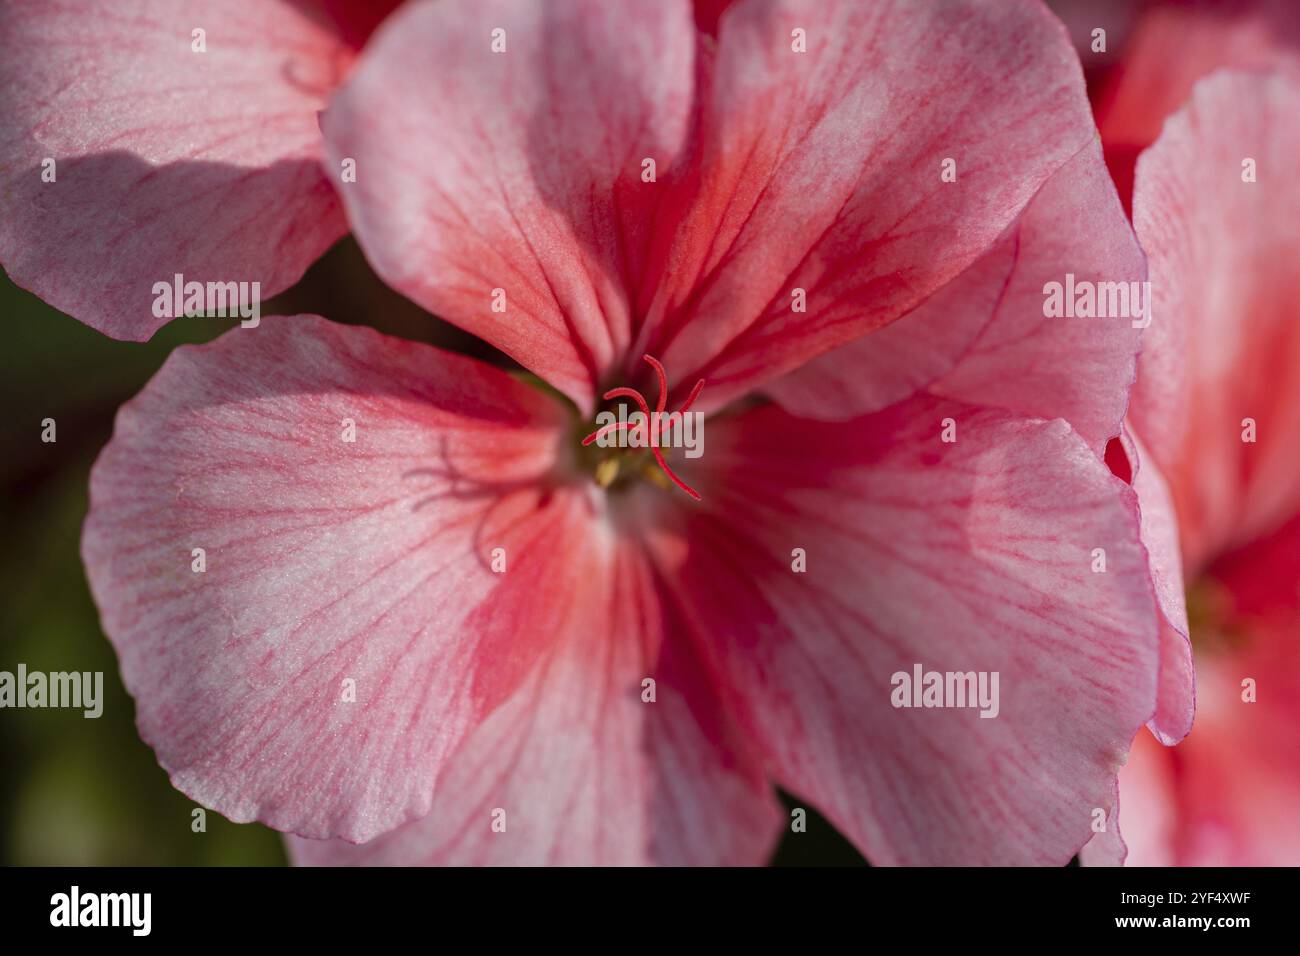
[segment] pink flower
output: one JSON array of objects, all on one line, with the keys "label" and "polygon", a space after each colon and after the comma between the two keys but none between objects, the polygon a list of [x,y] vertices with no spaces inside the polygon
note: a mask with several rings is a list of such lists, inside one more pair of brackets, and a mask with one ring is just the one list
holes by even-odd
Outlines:
[{"label": "pink flower", "polygon": [[[1128,316],[1070,320],[1044,317],[1045,281],[1141,281],[1146,268],[1103,166],[1076,59],[1061,28],[1037,3],[736,3],[702,35],[684,3],[411,3],[380,27],[322,117],[324,169],[371,264],[397,290],[512,356],[569,401],[484,363],[310,316],[271,319],[175,354],[129,406],[95,468],[82,553],[145,738],[180,790],[226,815],[286,830],[301,862],[759,863],[783,826],[773,782],[819,808],[875,863],[1065,863],[1089,837],[1096,812],[1112,810],[1115,771],[1144,721],[1178,737],[1191,715],[1164,700],[1157,613],[1134,493],[1101,462],[1126,409],[1141,333]],[[148,335],[148,288],[176,272],[284,286],[340,231],[304,125],[342,68],[291,102],[287,24],[211,13],[208,50],[238,21],[267,52],[254,81],[223,59],[205,82],[236,82],[247,123],[237,128],[185,110],[221,100],[187,74],[141,56],[140,20],[124,16],[99,43],[108,90],[130,73],[150,95],[90,113],[67,54],[94,58],[58,13],[21,3],[0,29],[39,94],[5,135],[3,159],[31,206],[0,247],[19,280],[113,335]],[[671,462],[699,503],[623,455],[610,472],[581,449],[602,395],[614,385],[656,394],[643,354],[662,360],[674,408],[705,378],[695,409],[710,414],[705,455]],[[1000,674],[999,712],[894,707],[891,676],[914,669]],[[127,169],[144,189],[39,188],[27,182],[43,148],[84,144],[90,168]],[[195,16],[159,25],[183,49]],[[105,234],[132,242],[124,280],[117,250],[103,248]],[[57,243],[31,233],[52,220],[66,225]],[[133,237],[105,223],[144,223]]]},{"label": "pink flower", "polygon": [[1106,58],[1116,65],[1098,89],[1098,119],[1107,148],[1128,150],[1133,157],[1157,139],[1165,120],[1186,102],[1198,80],[1218,69],[1266,69],[1294,67],[1294,55],[1300,44],[1300,21],[1290,0],[1148,0],[1141,4],[1129,4],[1139,10]]},{"label": "pink flower", "polygon": [[[1196,82],[1218,69],[1296,69],[1295,55],[1300,48],[1300,21],[1293,0],[1050,0],[1050,4],[1069,26],[1089,77],[1097,118],[1109,166],[1126,206],[1131,198],[1136,157],[1156,140],[1166,119],[1186,103]],[[1095,31],[1104,31],[1100,45]]]},{"label": "pink flower", "polygon": [[[1216,72],[1196,85],[1188,103],[1168,120],[1159,139],[1137,162],[1133,207],[1135,228],[1149,259],[1156,305],[1130,419],[1151,450],[1143,459],[1163,471],[1180,531],[1193,639],[1197,646],[1197,716],[1191,735],[1175,749],[1164,749],[1142,734],[1121,777],[1121,822],[1131,864],[1293,865],[1300,861],[1300,556],[1300,272],[1300,189],[1294,177],[1294,159],[1300,149],[1300,76],[1290,68]],[[1084,858],[1107,863],[1123,858],[1124,846],[1109,838],[1089,847]],[[1144,515],[1158,508],[1140,486]]]}]

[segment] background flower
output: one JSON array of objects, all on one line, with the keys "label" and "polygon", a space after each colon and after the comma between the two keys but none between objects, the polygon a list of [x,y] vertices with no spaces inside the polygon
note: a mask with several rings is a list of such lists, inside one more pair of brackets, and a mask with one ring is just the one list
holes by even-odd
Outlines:
[{"label": "background flower", "polygon": [[1190,633],[1196,647],[1197,713],[1192,733],[1178,747],[1166,750],[1140,734],[1121,778],[1120,821],[1132,864],[1292,865],[1300,860],[1300,832],[1295,807],[1300,800],[1300,426],[1300,286],[1294,264],[1300,259],[1300,193],[1290,167],[1300,140],[1300,83],[1283,71],[1247,72],[1219,71],[1197,84],[1188,104],[1169,120],[1159,140],[1139,157],[1133,203],[1135,223],[1156,283],[1156,314],[1130,417],[1167,480],[1177,518],[1187,579]]}]

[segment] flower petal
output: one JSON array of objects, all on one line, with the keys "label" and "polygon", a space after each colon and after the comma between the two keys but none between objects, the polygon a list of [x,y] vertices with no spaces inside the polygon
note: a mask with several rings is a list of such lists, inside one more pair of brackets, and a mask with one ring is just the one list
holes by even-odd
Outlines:
[{"label": "flower petal", "polygon": [[[1135,374],[1147,301],[1145,261],[1111,183],[1095,141],[1076,154],[1037,194],[1018,223],[1019,255],[996,316],[950,373],[933,386],[934,393],[969,403],[1002,408],[1026,417],[1065,418],[1101,457],[1107,441],[1119,434]],[[1061,287],[1063,299],[1074,288],[1077,307],[1086,290],[1095,292],[1094,315],[1046,315],[1049,283]]]},{"label": "flower petal", "polygon": [[[492,2],[452,11],[445,4],[417,7],[391,21],[324,118],[330,157],[358,157],[358,181],[343,192],[353,226],[379,274],[415,300],[499,346],[584,405],[608,379],[636,379],[642,352],[659,354],[676,383],[709,376],[701,408],[714,408],[828,349],[907,313],[986,252],[1045,179],[1093,136],[1078,66],[1061,26],[1039,7],[1025,5],[802,2],[742,2],[727,9],[698,59],[690,9],[682,5],[574,2],[549,6]],[[795,287],[807,292],[807,313],[790,311]],[[505,29],[506,52],[492,53],[491,30]],[[943,182],[941,161],[957,162],[957,182]],[[793,29],[807,29],[807,53],[795,52]],[[491,311],[493,289],[505,290],[506,312]],[[642,181],[644,159],[655,159],[656,179]]]},{"label": "flower petal", "polygon": [[1265,69],[1283,66],[1300,67],[1300,23],[1290,0],[1182,0],[1176,3],[1150,3],[1137,18],[1124,44],[1112,48],[1119,61],[1098,96],[1097,115],[1105,145],[1129,150],[1134,155],[1156,140],[1166,119],[1184,105],[1199,80],[1220,69]]},{"label": "flower petal", "polygon": [[1177,800],[1173,777],[1176,751],[1159,743],[1148,732],[1140,731],[1133,741],[1126,764],[1120,771],[1116,803],[1106,821],[1106,830],[1094,836],[1079,854],[1080,864],[1092,867],[1129,865],[1150,866],[1171,866],[1176,864],[1171,851],[1177,816]]},{"label": "flower petal", "polygon": [[[903,319],[816,359],[768,388],[785,407],[806,417],[836,421],[877,410],[922,388],[971,404],[1003,408],[1028,417],[1065,418],[1101,454],[1107,440],[1118,433],[1133,381],[1141,333],[1137,305],[1144,304],[1145,262],[1110,181],[1097,144],[1090,143],[1045,182],[993,250]],[[1108,316],[1046,315],[1049,282],[1065,290],[1091,283],[1104,301]]]},{"label": "flower petal", "polygon": [[354,231],[380,277],[424,307],[490,341],[587,408],[630,340],[636,290],[643,277],[659,184],[642,182],[643,159],[652,159],[663,174],[672,168],[688,131],[696,31],[688,4],[575,0],[554,4],[486,0],[472,4],[418,3],[400,12],[381,30],[322,120],[332,164],[355,157],[358,177],[341,191]]},{"label": "flower petal", "polygon": [[[967,2],[776,0],[735,4],[721,18],[716,56],[705,61],[699,98],[699,135],[681,188],[668,195],[664,222],[676,221],[660,282],[633,352],[658,355],[678,382],[710,381],[700,407],[713,409],[823,352],[907,314],[988,251],[1046,179],[1095,135],[1077,58],[1061,25],[1040,5]],[[954,161],[955,181],[944,181],[945,160]],[[802,289],[807,311],[797,311]]]},{"label": "flower petal", "polygon": [[[313,836],[365,840],[425,813],[442,762],[498,705],[512,696],[565,621],[580,611],[592,563],[590,502],[552,481],[568,417],[554,400],[476,361],[308,316],[264,319],[258,330],[235,329],[206,347],[177,349],[146,389],[120,412],[114,436],[94,468],[82,550],[91,587],[136,705],[138,727],[179,790],[229,817]],[[493,573],[500,555],[509,573]]]},{"label": "flower petal", "polygon": [[[1038,421],[926,398],[837,426],[794,419],[773,406],[711,424],[708,466],[698,478],[704,508],[684,515],[660,514],[653,547],[665,576],[680,583],[678,597],[702,644],[710,646],[742,726],[763,749],[780,784],[816,805],[875,863],[1066,863],[1087,840],[1095,807],[1108,810],[1123,753],[1154,707],[1158,666],[1157,619],[1133,495],[1064,423]],[[894,676],[918,666],[939,672],[998,672],[1001,704],[996,718],[982,719],[975,708],[902,709],[891,706]],[[957,423],[956,442],[940,441],[945,417]],[[798,574],[794,549],[803,549],[807,572]],[[1105,573],[1097,572],[1097,548],[1105,549]]]},{"label": "flower petal", "polygon": [[1195,682],[1176,516],[1167,484],[1135,434],[1126,429],[1120,437],[1128,460],[1131,483],[1140,504],[1142,541],[1148,553],[1152,581],[1161,615],[1161,659],[1156,711],[1147,725],[1161,743],[1171,745],[1185,737],[1191,729],[1195,708]]},{"label": "flower petal", "polygon": [[894,322],[817,357],[763,388],[786,410],[801,417],[823,421],[845,421],[880,410],[923,391],[952,370],[995,316],[1016,260],[1018,244],[1013,233],[909,313]]},{"label": "flower petal", "polygon": [[[318,110],[353,58],[366,29],[392,2],[359,6],[334,0],[323,4],[229,0],[105,0],[78,3],[16,0],[0,6],[0,189],[5,193],[5,215],[0,218],[0,258],[13,281],[77,318],[115,338],[145,340],[168,320],[153,313],[155,282],[171,283],[178,272],[191,282],[259,282],[263,298],[289,287],[347,229],[331,185],[320,169]],[[200,53],[194,31],[203,31]]]},{"label": "flower petal", "polygon": [[1294,866],[1300,863],[1300,821],[1294,809],[1300,804],[1300,570],[1300,517],[1268,538],[1215,563],[1207,575],[1221,591],[1227,616],[1217,625],[1207,621],[1198,628],[1196,727],[1176,748],[1162,748],[1144,734],[1140,736],[1120,777],[1121,814],[1131,865],[1238,866]]},{"label": "flower petal", "polygon": [[1170,120],[1159,141],[1142,155],[1138,165],[1134,203],[1135,228],[1149,258],[1156,309],[1141,361],[1131,417],[1170,485],[1178,513],[1188,574],[1196,574],[1211,554],[1243,544],[1274,529],[1300,508],[1300,471],[1295,468],[1294,436],[1300,435],[1300,243],[1300,185],[1293,174],[1294,157],[1300,152],[1300,82],[1275,74],[1219,73],[1199,83],[1189,105]]},{"label": "flower petal", "polygon": [[[453,758],[434,795],[433,809],[426,817],[364,845],[290,838],[289,847],[296,862],[312,865],[620,865],[637,864],[758,865],[770,857],[780,820],[771,788],[745,743],[720,713],[718,697],[674,625],[662,615],[643,556],[627,548],[610,564],[608,575],[589,580],[591,619],[572,629],[531,682],[480,727]],[[644,702],[642,681],[647,675],[642,642],[656,643],[665,635],[654,672],[656,701]],[[504,819],[504,831],[493,830],[493,819]]]},{"label": "flower petal", "polygon": [[[1141,734],[1120,777],[1121,815],[1132,865],[1296,866],[1300,861],[1300,820],[1294,810],[1300,801],[1300,523],[1298,516],[1272,535],[1216,562],[1206,576],[1223,600],[1224,617],[1217,625],[1209,621],[1199,627],[1197,721],[1190,735],[1175,748],[1165,748]],[[1246,694],[1245,680],[1253,681],[1251,696]]]},{"label": "flower petal", "polygon": [[[1174,783],[1178,807],[1170,847],[1179,865],[1292,866],[1300,864],[1300,730],[1300,514],[1273,533],[1232,554],[1221,557],[1207,571],[1207,579],[1220,589],[1227,613],[1218,633],[1203,625],[1195,634],[1208,648],[1197,655],[1198,709],[1195,729],[1175,751]],[[1131,786],[1122,776],[1121,788]]]}]

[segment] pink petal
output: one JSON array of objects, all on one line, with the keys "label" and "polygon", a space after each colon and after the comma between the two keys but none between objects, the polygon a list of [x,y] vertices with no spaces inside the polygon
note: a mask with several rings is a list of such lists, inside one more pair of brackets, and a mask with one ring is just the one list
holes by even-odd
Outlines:
[{"label": "pink petal", "polygon": [[[1146,309],[1146,263],[1126,219],[1095,142],[1089,144],[1043,186],[1018,223],[1019,256],[996,316],[952,372],[933,386],[934,393],[974,404],[997,407],[1028,417],[1065,418],[1100,457],[1108,440],[1119,433],[1134,378],[1144,319],[1136,300]],[[1108,316],[1045,316],[1048,282],[1068,287],[1070,274],[1077,290],[1082,282],[1092,282],[1099,302],[1110,283],[1118,283],[1130,292],[1127,310],[1117,292],[1114,303],[1106,293]]]},{"label": "pink petal", "polygon": [[906,315],[892,323],[815,358],[766,386],[764,391],[794,415],[821,421],[844,421],[881,410],[926,389],[951,370],[970,349],[981,332],[994,317],[1019,251],[1014,226],[1011,234],[994,245],[990,251]]},{"label": "pink petal", "polygon": [[[674,165],[688,128],[696,32],[686,3],[621,3],[593,0],[546,4],[487,0],[470,4],[418,4],[401,11],[382,29],[323,119],[331,165],[348,156],[357,159],[357,181],[341,191],[354,230],[376,270],[387,282],[427,308],[490,341],[586,407],[630,342],[635,306],[632,298],[646,271],[648,237],[664,185],[642,183],[642,160],[651,157],[664,177]],[[504,30],[505,53],[492,52],[493,30]],[[505,312],[492,312],[494,288],[503,290]]]},{"label": "pink petal", "polygon": [[[635,377],[642,351],[660,355],[676,383],[709,377],[702,408],[715,408],[812,357],[909,312],[986,252],[1042,183],[1093,135],[1076,59],[1060,26],[1041,8],[956,2],[947,9],[904,3],[738,3],[727,10],[697,59],[691,11],[677,4],[618,3],[414,8],[382,32],[324,120],[331,158],[358,157],[359,181],[343,193],[354,228],[380,274],[415,300],[489,340],[584,404],[608,380]],[[506,29],[507,53],[491,53],[490,31]],[[792,52],[791,30],[808,30],[808,52]],[[941,182],[941,160],[956,159],[958,182]],[[506,290],[507,312],[490,311],[493,288]],[[808,312],[791,312],[795,287],[807,292]],[[657,181],[640,180],[644,158],[657,161]]]},{"label": "pink petal", "polygon": [[1300,68],[1300,21],[1295,18],[1293,0],[1153,0],[1129,5],[1126,16],[1111,10],[1102,15],[1094,9],[1095,0],[1072,4],[1088,10],[1073,20],[1107,27],[1107,52],[1093,53],[1088,46],[1079,46],[1089,81],[1108,165],[1127,209],[1131,207],[1135,166],[1139,154],[1157,138],[1166,119],[1184,105],[1197,81],[1219,69]]},{"label": "pink petal", "polygon": [[[721,19],[716,57],[704,73],[699,94],[700,134],[682,190],[668,198],[681,222],[673,234],[664,274],[634,351],[656,354],[680,382],[707,377],[704,406],[714,408],[834,347],[907,314],[986,253],[1046,179],[1094,135],[1077,60],[1061,25],[1036,4],[793,1],[735,4]],[[794,29],[806,30],[807,53],[792,52]],[[940,179],[946,157],[956,160],[957,182]],[[793,312],[795,289],[806,293],[807,312]]]},{"label": "pink petal", "polygon": [[[484,724],[455,755],[437,787],[431,812],[424,818],[360,847],[338,841],[288,840],[292,856],[299,863],[317,865],[600,865],[657,864],[758,865],[770,856],[779,819],[772,791],[742,740],[720,714],[718,696],[681,639],[684,632],[662,617],[641,553],[625,548],[608,575],[587,584],[600,589],[583,603],[595,612],[577,621],[533,679]],[[655,669],[656,701],[643,703],[641,681],[648,676],[636,636],[661,634],[665,637]],[[494,811],[505,811],[505,832],[492,830]]]},{"label": "pink petal", "polygon": [[[1175,750],[1178,809],[1174,848],[1181,865],[1296,866],[1300,860],[1300,704],[1300,516],[1271,536],[1215,564],[1209,574],[1229,591],[1232,613],[1224,634],[1199,634],[1211,647],[1198,655],[1197,719],[1192,734]],[[1248,678],[1256,683],[1256,702],[1244,702],[1242,682]]]},{"label": "pink petal", "polygon": [[[1198,589],[1218,606],[1199,626],[1197,717],[1192,733],[1175,748],[1163,748],[1141,733],[1120,776],[1122,823],[1130,848],[1128,863],[1138,865],[1293,866],[1300,862],[1300,821],[1294,809],[1300,805],[1300,516],[1275,533],[1215,562]],[[1256,702],[1244,702],[1242,682],[1249,677],[1256,682]],[[1096,862],[1089,847],[1085,862]]]},{"label": "pink petal", "polygon": [[1046,283],[1066,284],[1068,273],[1075,283],[1127,283],[1131,289],[1145,278],[1145,263],[1108,176],[1098,147],[1092,142],[1047,180],[992,251],[902,320],[812,361],[769,388],[785,407],[808,418],[843,419],[881,408],[922,388],[965,402],[1007,409],[1029,417],[1066,418],[1100,455],[1108,439],[1118,433],[1132,384],[1143,320],[1130,314],[1086,318],[1045,315]]},{"label": "pink petal", "polygon": [[1095,835],[1079,853],[1080,861],[1084,866],[1118,866],[1126,863],[1137,866],[1171,866],[1177,864],[1172,851],[1177,817],[1177,796],[1175,782],[1177,751],[1162,745],[1146,732],[1139,732],[1133,742],[1125,766],[1120,770],[1117,800],[1106,822],[1106,832]]},{"label": "pink petal", "polygon": [[[1178,514],[1188,569],[1194,574],[1214,552],[1241,545],[1273,529],[1300,508],[1300,471],[1295,468],[1294,438],[1300,434],[1300,260],[1300,185],[1293,174],[1294,158],[1300,151],[1300,82],[1279,75],[1219,73],[1198,85],[1189,106],[1171,119],[1159,141],[1142,156],[1138,166],[1134,205],[1135,227],[1149,257],[1155,300],[1154,318],[1142,359],[1131,417],[1170,484]],[[1257,182],[1243,182],[1244,159],[1256,161]],[[1254,420],[1257,442],[1242,441],[1245,419]]]},{"label": "pink petal", "polygon": [[[699,476],[704,508],[677,518],[661,513],[651,542],[701,645],[710,647],[744,729],[762,747],[780,784],[820,808],[875,863],[1066,863],[1089,837],[1093,808],[1110,809],[1115,773],[1135,732],[1153,713],[1159,664],[1156,616],[1133,494],[1064,423],[1020,419],[1005,413],[924,398],[838,426],[792,418],[773,406],[711,424],[707,474]],[[974,709],[897,709],[891,706],[892,676],[917,664],[931,671],[998,671],[1001,712],[987,720]],[[943,418],[957,422],[956,443],[941,442]],[[807,572],[792,571],[795,548],[806,549]],[[1106,573],[1093,572],[1095,548],[1106,549]]]},{"label": "pink petal", "polygon": [[1161,616],[1161,659],[1156,711],[1147,725],[1162,744],[1171,745],[1186,736],[1191,729],[1195,706],[1195,683],[1176,516],[1167,484],[1135,434],[1125,430],[1122,439],[1141,513],[1141,535],[1148,553],[1152,579]]},{"label": "pink petal", "polygon": [[1104,828],[1097,833],[1097,819],[1093,823],[1094,834],[1087,843],[1079,850],[1078,858],[1081,865],[1094,867],[1105,866],[1122,866],[1128,853],[1128,848],[1120,832],[1119,823],[1120,795],[1117,780],[1113,801],[1107,814],[1104,818]]},{"label": "pink petal", "polygon": [[[1130,845],[1130,865],[1293,866],[1300,862],[1300,823],[1294,810],[1300,803],[1300,652],[1296,639],[1300,617],[1291,619],[1289,632],[1250,635],[1265,646],[1245,654],[1230,656],[1198,655],[1198,709],[1196,725],[1189,737],[1171,752],[1155,753],[1155,744],[1135,749],[1134,766],[1121,773],[1121,819]],[[1243,702],[1241,681],[1249,676],[1258,682],[1258,702]],[[1137,821],[1130,817],[1130,804],[1136,805]]]},{"label": "pink petal", "polygon": [[[324,4],[228,0],[99,0],[87,3],[15,0],[0,7],[0,187],[6,197],[0,224],[0,258],[13,281],[115,339],[147,340],[168,318],[154,316],[155,282],[172,282],[175,273],[197,282],[260,282],[263,299],[288,287],[346,228],[329,180],[320,170],[318,111],[349,65],[365,30],[392,2],[367,6],[332,0]],[[195,29],[205,30],[206,53],[192,50]],[[55,182],[43,182],[43,162],[54,159]]]},{"label": "pink petal", "polygon": [[[115,434],[94,468],[82,550],[91,587],[136,705],[138,727],[179,790],[229,817],[313,836],[365,840],[428,812],[433,785],[444,762],[499,703],[511,699],[572,609],[597,563],[588,496],[548,484],[568,419],[558,404],[488,365],[305,315],[266,319],[257,331],[236,329],[206,347],[177,349],[144,392],[120,411]],[[495,548],[505,549],[508,573],[490,570]],[[194,548],[205,549],[206,571],[193,571]],[[345,419],[355,422],[355,443],[344,441]],[[355,702],[344,701],[348,679],[355,681]]]},{"label": "pink petal", "polygon": [[1291,0],[1181,0],[1177,2],[1148,3],[1124,44],[1111,47],[1111,55],[1120,61],[1098,97],[1098,121],[1107,147],[1145,148],[1157,139],[1166,118],[1184,105],[1198,80],[1221,68],[1300,67],[1300,23]]}]

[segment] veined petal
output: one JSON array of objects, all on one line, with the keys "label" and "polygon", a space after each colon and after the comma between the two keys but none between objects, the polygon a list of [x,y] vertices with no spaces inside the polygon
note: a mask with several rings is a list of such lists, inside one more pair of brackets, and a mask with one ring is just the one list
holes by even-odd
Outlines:
[{"label": "veined petal", "polygon": [[341,190],[354,231],[380,277],[422,306],[488,340],[588,408],[628,346],[634,319],[634,297],[649,261],[649,240],[664,184],[642,181],[648,159],[665,178],[681,152],[690,119],[696,33],[689,5],[679,0],[650,4],[629,0],[568,0],[555,4],[486,0],[470,4],[417,3],[400,12],[381,31],[323,118],[331,165],[355,157],[358,179]]},{"label": "veined petal", "polygon": [[137,724],[179,790],[226,816],[312,836],[365,840],[427,812],[434,783],[447,756],[499,705],[513,695],[564,623],[581,610],[592,558],[590,500],[554,478],[568,419],[557,402],[486,364],[304,315],[265,319],[257,330],[236,329],[207,346],[178,348],[142,393],[120,411],[115,434],[94,468],[82,549],[89,581],[137,708]]},{"label": "veined petal", "polygon": [[[771,855],[780,821],[776,800],[753,750],[722,710],[719,694],[686,641],[686,631],[660,602],[640,546],[623,545],[587,580],[589,618],[575,621],[531,679],[463,744],[436,788],[431,811],[422,819],[364,845],[290,838],[289,847],[296,862],[315,865],[760,865]],[[653,700],[648,700],[646,678],[653,678]]]},{"label": "veined petal", "polygon": [[[1045,422],[926,398],[836,426],[795,419],[773,406],[711,423],[709,452],[693,477],[704,498],[700,509],[657,516],[654,551],[702,645],[709,647],[743,728],[762,748],[780,784],[819,807],[874,863],[1065,864],[1088,839],[1095,810],[1109,811],[1115,774],[1134,734],[1154,711],[1159,665],[1157,617],[1133,494],[1063,422]],[[970,674],[989,691],[996,672],[1000,690],[979,706],[897,707],[894,696],[919,666],[925,672]],[[947,424],[955,424],[955,442],[942,441]]]},{"label": "veined petal", "polygon": [[968,403],[1006,409],[1028,417],[1067,419],[1100,456],[1108,439],[1116,435],[1129,400],[1149,297],[1144,259],[1107,174],[1098,145],[1092,141],[1049,178],[990,252],[903,318],[809,362],[767,389],[787,408],[804,417],[838,421],[877,410],[923,389]]},{"label": "veined petal", "polygon": [[997,312],[1016,261],[1019,246],[1013,231],[971,266],[906,315],[892,323],[815,358],[764,387],[764,391],[794,415],[820,421],[846,421],[880,410],[925,390],[949,373],[966,355]]},{"label": "veined petal", "polygon": [[[1037,5],[952,0],[942,3],[742,2],[722,12],[716,41],[699,38],[685,4],[500,2],[453,10],[443,3],[418,6],[390,21],[324,119],[331,160],[358,157],[358,181],[342,191],[354,229],[380,274],[415,300],[502,348],[585,406],[610,379],[637,380],[643,351],[662,357],[674,384],[709,378],[701,409],[716,408],[812,357],[909,312],[988,251],[1044,181],[1095,135],[1077,63],[1062,27]],[[957,179],[944,180],[949,159]]]},{"label": "veined petal", "polygon": [[698,135],[680,188],[669,195],[662,222],[675,222],[634,355],[647,351],[661,358],[677,383],[709,380],[701,408],[713,409],[833,347],[899,319],[986,254],[1045,181],[1095,135],[1078,64],[1064,30],[1040,5],[1024,3],[788,0],[736,3],[721,16],[716,51],[700,74]]}]

